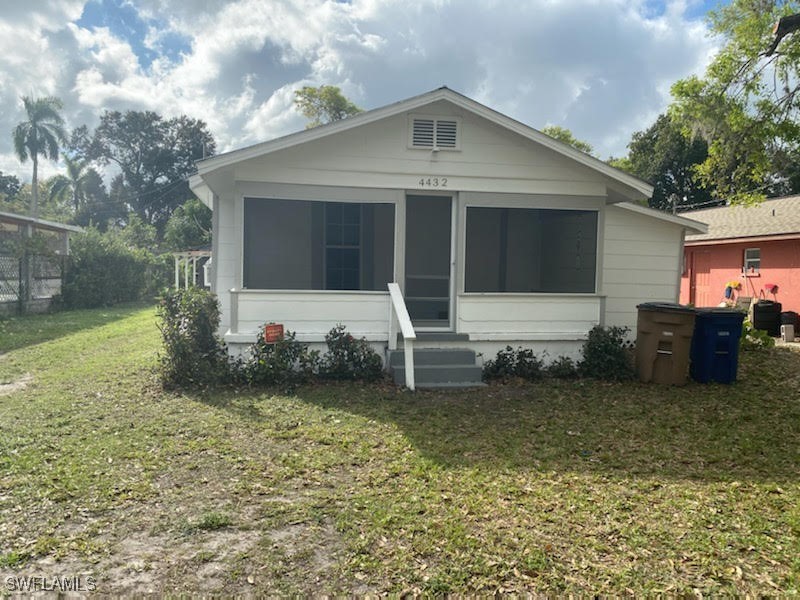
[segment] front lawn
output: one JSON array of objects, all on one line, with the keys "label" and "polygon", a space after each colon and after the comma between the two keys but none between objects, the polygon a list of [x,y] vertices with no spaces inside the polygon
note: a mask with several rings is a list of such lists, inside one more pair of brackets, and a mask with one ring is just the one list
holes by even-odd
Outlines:
[{"label": "front lawn", "polygon": [[467,392],[405,394],[388,385],[325,385],[303,388],[289,395],[274,391],[223,391],[205,395],[163,393],[153,372],[160,339],[152,308],[81,311],[0,322],[0,402],[0,574],[8,592],[8,576],[93,577],[101,594],[215,592],[227,595],[264,594],[491,592],[729,594],[800,592],[800,354],[780,349],[742,356],[738,385],[690,385],[680,388],[582,381],[498,386]]}]

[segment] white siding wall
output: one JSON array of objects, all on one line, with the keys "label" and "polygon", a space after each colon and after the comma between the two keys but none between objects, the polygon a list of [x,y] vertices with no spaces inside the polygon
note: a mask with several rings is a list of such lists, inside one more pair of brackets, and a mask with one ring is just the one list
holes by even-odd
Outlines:
[{"label": "white siding wall", "polygon": [[658,220],[615,206],[611,206],[606,210],[602,286],[602,293],[606,296],[604,324],[610,326],[628,326],[631,330],[631,338],[636,336],[637,304],[644,302],[676,302],[678,297],[680,260],[682,249],[682,227]]},{"label": "white siding wall", "polygon": [[323,341],[325,333],[338,324],[344,324],[354,337],[364,337],[371,341],[388,341],[389,292],[361,292],[357,293],[326,291],[258,291],[242,290],[231,295],[237,303],[238,323],[233,323],[233,330],[226,335],[226,342],[254,342],[259,328],[266,322],[282,323],[288,330],[295,332],[300,341]]},{"label": "white siding wall", "polygon": [[600,299],[596,296],[542,295],[492,294],[461,295],[458,300],[458,333],[469,333],[471,340],[529,341],[540,340],[577,340],[584,339],[588,331],[600,321]]},{"label": "white siding wall", "polygon": [[[237,164],[235,178],[241,181],[401,189],[410,191],[419,190],[570,194],[589,196],[606,196],[606,182],[600,174],[544,147],[538,146],[503,128],[445,102],[439,102],[425,108],[425,113],[461,117],[461,148],[456,151],[443,150],[433,154],[430,149],[408,149],[408,115],[398,115],[324,138],[272,153],[265,158],[256,158]],[[420,185],[420,179],[439,177],[439,186]],[[446,188],[441,185],[443,176],[447,180]]]}]

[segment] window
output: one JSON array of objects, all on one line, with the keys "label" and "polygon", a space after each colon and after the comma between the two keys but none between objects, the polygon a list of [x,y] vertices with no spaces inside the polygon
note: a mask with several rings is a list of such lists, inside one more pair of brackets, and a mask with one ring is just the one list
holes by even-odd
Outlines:
[{"label": "window", "polygon": [[394,205],[386,203],[350,203],[244,198],[243,287],[251,289],[327,290],[386,290],[388,282],[393,281],[394,261]]},{"label": "window", "polygon": [[758,274],[760,270],[760,262],[761,260],[759,248],[749,248],[744,250],[744,256],[743,273],[747,275],[754,274]]},{"label": "window", "polygon": [[325,230],[326,234],[325,243],[325,289],[340,290],[359,290],[361,239],[360,233],[361,225],[361,204],[327,203],[325,207]]},{"label": "window", "polygon": [[555,293],[594,293],[596,277],[597,211],[468,207],[466,221],[465,292],[532,292]]},{"label": "window", "polygon": [[453,118],[419,117],[413,117],[412,120],[410,145],[415,148],[446,149],[459,149],[459,144],[458,129],[460,120]]}]

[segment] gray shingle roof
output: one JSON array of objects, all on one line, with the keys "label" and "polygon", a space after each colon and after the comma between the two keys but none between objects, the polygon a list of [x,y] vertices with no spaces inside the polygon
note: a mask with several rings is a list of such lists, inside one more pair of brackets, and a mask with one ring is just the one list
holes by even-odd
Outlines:
[{"label": "gray shingle roof", "polygon": [[705,234],[686,235],[686,242],[723,239],[744,238],[762,236],[793,234],[800,236],[800,196],[790,196],[766,200],[757,206],[726,206],[683,212],[681,216],[709,224],[709,231]]}]

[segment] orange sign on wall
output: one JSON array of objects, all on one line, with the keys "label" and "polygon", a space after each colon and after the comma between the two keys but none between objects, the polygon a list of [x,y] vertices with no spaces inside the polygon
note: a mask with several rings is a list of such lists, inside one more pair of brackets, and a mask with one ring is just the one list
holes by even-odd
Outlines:
[{"label": "orange sign on wall", "polygon": [[271,323],[264,326],[264,336],[265,342],[270,343],[274,343],[283,340],[284,336],[284,326],[281,324],[277,324]]}]

